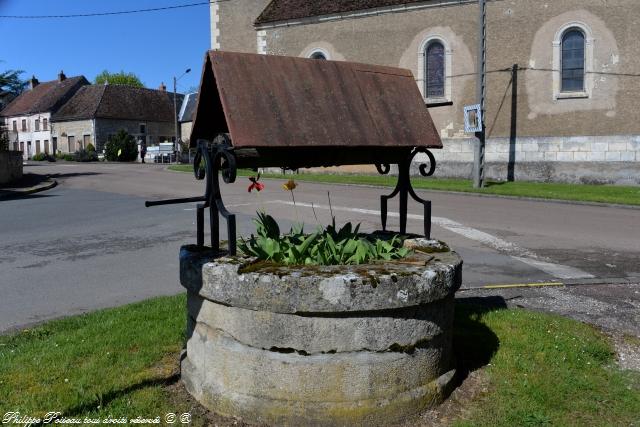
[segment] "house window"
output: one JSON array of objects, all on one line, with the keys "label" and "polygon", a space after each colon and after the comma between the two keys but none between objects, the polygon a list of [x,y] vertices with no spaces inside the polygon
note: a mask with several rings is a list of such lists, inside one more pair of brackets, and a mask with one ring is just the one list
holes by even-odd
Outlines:
[{"label": "house window", "polygon": [[21,130],[24,132],[28,131],[27,130],[27,123],[26,119],[22,119],[21,124]]},{"label": "house window", "polygon": [[69,153],[72,153],[76,151],[75,142],[75,137],[73,136],[68,136],[68,147]]},{"label": "house window", "polygon": [[44,118],[43,121],[43,129],[44,131],[48,130],[48,119]]},{"label": "house window", "polygon": [[425,86],[424,91],[426,98],[445,98],[445,49],[443,44],[438,41],[433,41],[427,45],[424,55],[425,55],[425,77],[424,82]]},{"label": "house window", "polygon": [[44,150],[45,154],[49,154],[49,140],[44,140]]},{"label": "house window", "polygon": [[567,30],[562,36],[561,69],[561,92],[583,92],[585,88],[585,37],[583,32],[575,28]]},{"label": "house window", "polygon": [[36,140],[35,142],[36,148],[36,154],[40,154],[41,151],[40,140]]},{"label": "house window", "polygon": [[39,119],[35,119],[35,131],[39,131],[40,129],[40,121]]},{"label": "house window", "polygon": [[13,131],[16,132],[17,132],[17,121],[15,120],[13,120]]},{"label": "house window", "polygon": [[139,126],[139,133],[142,134],[146,134],[146,124],[141,123]]},{"label": "house window", "polygon": [[24,153],[24,141],[21,141],[20,144],[20,151]]},{"label": "house window", "polygon": [[91,136],[89,135],[83,135],[83,146],[82,148],[86,149],[87,147],[91,142]]}]

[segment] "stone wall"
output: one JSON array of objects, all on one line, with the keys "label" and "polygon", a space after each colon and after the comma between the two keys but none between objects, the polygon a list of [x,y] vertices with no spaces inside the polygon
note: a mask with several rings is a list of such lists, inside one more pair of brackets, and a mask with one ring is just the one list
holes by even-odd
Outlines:
[{"label": "stone wall", "polygon": [[[562,137],[523,137],[514,142],[508,138],[495,138],[487,141],[485,155],[487,166],[485,173],[488,178],[500,180],[514,179],[518,180],[549,181],[580,183],[640,184],[640,135],[618,135],[616,136]],[[471,178],[476,140],[471,138],[459,139],[443,139],[443,150],[432,150],[437,162],[435,177]],[[426,156],[417,160],[426,160]]]},{"label": "stone wall", "polygon": [[0,185],[8,184],[8,183],[16,181],[22,178],[23,174],[23,163],[22,152],[18,151],[0,151]]},{"label": "stone wall", "polygon": [[192,120],[188,122],[184,122],[180,123],[181,133],[181,140],[185,142],[189,142],[193,125],[193,124]]},{"label": "stone wall", "polygon": [[[559,179],[575,182],[598,180],[609,182],[636,182],[640,181],[638,145],[640,130],[636,104],[640,96],[640,45],[629,28],[640,13],[640,2],[633,0],[606,2],[599,0],[558,0],[551,2],[524,0],[498,1],[488,1],[487,102],[486,106],[487,160],[495,166],[488,168],[501,178],[504,164],[509,170],[509,150],[520,176],[535,180]],[[424,92],[424,46],[429,40],[438,39],[445,45],[445,102],[429,107],[430,114],[445,143],[445,149],[437,156],[441,163],[440,172],[450,176],[465,175],[473,158],[469,136],[463,132],[463,106],[475,103],[475,81],[477,32],[477,5],[475,1],[425,1],[403,6],[272,23],[253,28],[254,38],[247,35],[247,24],[259,16],[257,3],[250,9],[244,1],[221,2],[218,26],[220,49],[307,57],[318,49],[334,60],[344,60],[408,68],[413,72],[419,89]],[[580,93],[559,93],[560,39],[565,30],[576,27],[585,34],[585,90]]]},{"label": "stone wall", "polygon": [[[76,120],[78,121],[56,122],[52,123],[53,131],[53,135],[56,139],[56,152],[59,151],[63,153],[73,153],[79,149],[79,145],[83,140],[85,135],[88,135],[91,142],[95,147],[93,125],[93,120]],[[69,148],[69,138],[71,135],[74,139],[74,146]]]},{"label": "stone wall", "polygon": [[269,2],[269,0],[234,0],[230,1],[211,2],[210,7],[211,31],[211,49],[221,49],[238,52],[256,53],[257,49],[257,35],[253,25],[254,21]]},{"label": "stone wall", "polygon": [[[110,135],[115,135],[119,130],[123,129],[133,136],[137,141],[142,139],[146,141],[147,145],[156,144],[167,140],[171,141],[175,134],[175,124],[172,122],[147,122],[135,120],[96,119],[95,132],[96,147],[100,152],[107,142]],[[140,134],[140,123],[146,124],[145,134]]]},{"label": "stone wall", "polygon": [[[518,137],[535,137],[589,135],[639,135],[640,127],[634,106],[640,95],[640,46],[632,33],[626,30],[640,11],[640,2],[633,0],[618,0],[614,4],[593,0],[562,0],[543,3],[529,0],[493,1],[488,2],[487,127],[489,137],[509,137],[514,116]],[[375,14],[351,18],[331,17],[303,20],[299,24],[263,26],[255,29],[266,32],[266,54],[306,56],[317,47],[329,53],[330,59],[363,62],[407,68],[413,72],[419,88],[423,89],[422,52],[425,41],[435,38],[443,41],[451,60],[451,69],[446,73],[451,87],[450,104],[430,109],[437,127],[445,138],[460,135],[463,130],[463,106],[475,103],[475,68],[477,5],[473,2],[463,2],[447,7],[436,2],[425,2],[404,11],[379,11]],[[587,33],[587,87],[584,94],[574,97],[558,97],[556,89],[559,66],[555,57],[557,37],[566,26],[584,28]],[[519,65],[516,99],[512,101],[511,68],[515,64]]]}]

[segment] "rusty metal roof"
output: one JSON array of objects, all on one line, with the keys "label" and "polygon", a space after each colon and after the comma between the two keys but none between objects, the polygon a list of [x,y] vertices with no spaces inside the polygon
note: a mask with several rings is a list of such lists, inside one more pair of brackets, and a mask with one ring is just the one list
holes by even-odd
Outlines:
[{"label": "rusty metal roof", "polygon": [[411,72],[404,69],[347,62],[315,60],[302,58],[216,51],[209,51],[206,55],[192,134],[190,140],[193,146],[198,139],[212,140],[218,133],[229,132],[235,148],[333,147],[337,148],[412,147],[442,148],[442,144]]}]

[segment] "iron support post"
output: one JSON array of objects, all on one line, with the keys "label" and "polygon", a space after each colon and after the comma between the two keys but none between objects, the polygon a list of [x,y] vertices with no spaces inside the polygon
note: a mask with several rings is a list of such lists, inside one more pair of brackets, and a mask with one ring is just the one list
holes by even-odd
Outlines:
[{"label": "iron support post", "polygon": [[173,98],[174,120],[174,129],[175,133],[174,142],[174,149],[177,153],[178,149],[179,144],[178,125],[178,116],[176,96],[177,88],[177,79],[174,75],[173,80]]}]

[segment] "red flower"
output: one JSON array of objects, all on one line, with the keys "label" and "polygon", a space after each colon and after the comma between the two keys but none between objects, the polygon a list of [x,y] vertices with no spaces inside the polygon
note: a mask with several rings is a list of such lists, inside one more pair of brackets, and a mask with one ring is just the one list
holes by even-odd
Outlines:
[{"label": "red flower", "polygon": [[260,177],[260,173],[256,176],[258,177],[252,176],[248,178],[251,182],[251,183],[248,188],[248,192],[250,192],[255,189],[255,190],[259,192],[265,188],[265,186],[263,183],[259,182]]}]

